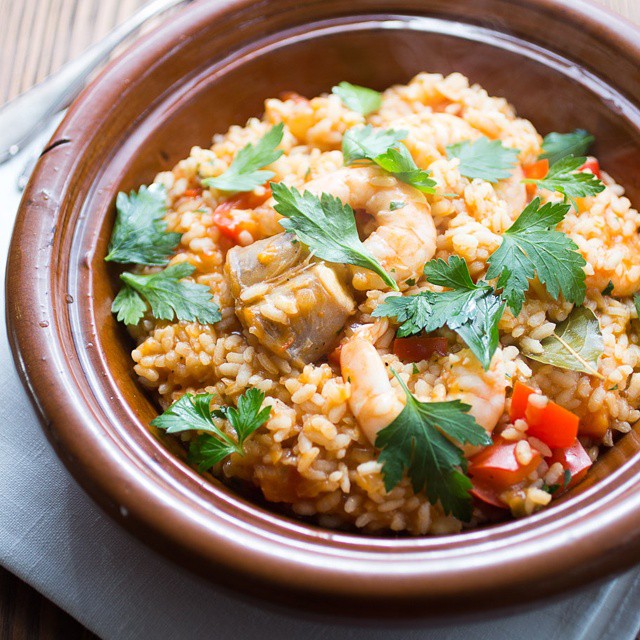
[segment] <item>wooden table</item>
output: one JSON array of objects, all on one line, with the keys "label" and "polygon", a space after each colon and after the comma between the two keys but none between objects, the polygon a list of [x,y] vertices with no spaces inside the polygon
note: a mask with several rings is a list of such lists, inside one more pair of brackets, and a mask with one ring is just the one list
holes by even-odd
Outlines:
[{"label": "wooden table", "polygon": [[[26,90],[60,67],[64,62],[78,55],[89,45],[102,37],[112,28],[144,4],[146,0],[0,0],[0,21],[2,37],[0,41],[0,105]],[[0,568],[0,640],[67,640],[96,638],[92,634],[46,599],[15,577]],[[599,4],[614,10],[640,25],[640,0],[594,0]]]}]

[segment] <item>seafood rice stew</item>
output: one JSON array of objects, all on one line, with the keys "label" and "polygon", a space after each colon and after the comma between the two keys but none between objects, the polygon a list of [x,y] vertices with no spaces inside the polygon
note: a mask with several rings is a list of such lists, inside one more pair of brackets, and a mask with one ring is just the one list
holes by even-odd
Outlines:
[{"label": "seafood rice stew", "polygon": [[421,73],[407,84],[379,92],[342,81],[329,94],[309,99],[291,92],[266,100],[264,116],[214,136],[211,149],[196,148],[171,171],[159,173],[153,184],[118,196],[116,217],[106,260],[120,265],[120,288],[111,308],[137,342],[132,354],[135,374],[158,401],[162,412],[149,427],[162,440],[175,439],[186,463],[205,476],[273,504],[278,511],[328,527],[370,533],[451,534],[508,516],[524,517],[546,507],[585,477],[595,458],[640,418],[640,358],[638,312],[640,305],[640,217],[618,185],[588,152],[595,139],[586,130],[538,133],[530,122],[517,117],[506,99],[493,97],[463,76]]}]

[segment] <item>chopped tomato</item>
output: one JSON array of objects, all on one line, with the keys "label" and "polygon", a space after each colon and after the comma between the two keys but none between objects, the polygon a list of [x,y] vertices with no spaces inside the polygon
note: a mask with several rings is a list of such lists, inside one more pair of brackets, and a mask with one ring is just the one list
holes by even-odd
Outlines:
[{"label": "chopped tomato", "polygon": [[511,399],[510,418],[511,422],[513,422],[517,419],[524,419],[528,403],[529,397],[532,394],[536,391],[518,380],[517,380],[514,387]]},{"label": "chopped tomato", "polygon": [[446,338],[440,337],[416,336],[409,336],[411,337],[395,338],[393,345],[393,352],[399,359],[405,362],[417,362],[428,359],[435,353],[437,353],[443,356],[447,354],[448,348],[448,342]]},{"label": "chopped tomato", "polygon": [[498,438],[493,445],[488,446],[469,460],[468,471],[474,482],[490,487],[495,490],[503,490],[521,482],[537,468],[542,459],[541,453],[532,448],[532,457],[530,462],[524,465],[519,462],[516,456],[516,442],[508,442]]},{"label": "chopped tomato", "polygon": [[[544,178],[548,174],[549,168],[549,163],[548,159],[541,159],[531,164],[525,165],[522,167],[525,178],[538,180]],[[531,199],[534,196],[537,188],[535,184],[527,183],[526,186],[527,194]]]},{"label": "chopped tomato", "polygon": [[537,438],[552,448],[567,447],[574,443],[578,433],[579,417],[556,403],[549,400],[545,406],[540,407],[530,402],[530,397],[535,391],[517,380],[513,392],[510,414],[511,420],[524,419],[528,424],[527,435]]},{"label": "chopped tomato", "polygon": [[508,509],[508,506],[500,499],[499,494],[501,493],[494,488],[477,480],[472,481],[473,486],[470,491],[471,495],[484,503],[500,509]]},{"label": "chopped tomato", "polygon": [[595,157],[589,156],[587,160],[578,170],[579,171],[590,170],[599,180],[601,177],[601,172],[599,162]]},{"label": "chopped tomato", "polygon": [[246,211],[256,208],[265,202],[271,195],[271,188],[266,188],[264,194],[258,196],[252,192],[242,193],[220,203],[213,212],[213,222],[223,235],[238,243],[242,232],[247,231],[253,235],[257,229],[256,223],[253,217]]},{"label": "chopped tomato", "polygon": [[183,197],[192,198],[198,197],[202,195],[202,191],[203,191],[201,187],[197,187],[199,188],[194,188],[186,189],[183,195]]},{"label": "chopped tomato", "polygon": [[560,448],[552,450],[552,456],[546,459],[550,466],[556,462],[560,462],[565,470],[569,471],[571,478],[566,488],[569,488],[580,482],[585,476],[592,465],[592,462],[588,454],[580,442],[577,439],[571,446],[564,448]]}]

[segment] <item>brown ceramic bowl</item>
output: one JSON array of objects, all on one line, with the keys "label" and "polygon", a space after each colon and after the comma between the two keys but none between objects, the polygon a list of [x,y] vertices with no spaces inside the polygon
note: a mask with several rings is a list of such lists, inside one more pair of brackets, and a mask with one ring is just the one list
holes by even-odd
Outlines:
[{"label": "brown ceramic bowl", "polygon": [[535,516],[453,536],[422,538],[366,537],[322,529],[283,517],[248,501],[217,482],[208,483],[168,450],[147,427],[158,410],[133,377],[128,336],[110,313],[116,274],[102,262],[113,222],[115,193],[140,186],[187,155],[192,144],[208,145],[211,135],[261,112],[264,99],[286,89],[313,97],[342,79],[382,89],[424,70],[446,73],[459,70],[494,94],[506,96],[542,132],[586,127],[597,136],[596,154],[639,203],[640,111],[640,33],[610,14],[579,0],[266,0],[227,0],[198,2],[140,41],[106,69],[73,105],[39,162],[24,197],[13,240],[8,271],[8,312],[16,358],[57,452],[81,484],[118,521],[156,549],[203,574],[251,592],[309,607],[332,607],[363,614],[438,611],[519,602],[573,587],[632,565],[640,559],[640,440],[634,431],[597,464],[586,481],[567,498]]}]

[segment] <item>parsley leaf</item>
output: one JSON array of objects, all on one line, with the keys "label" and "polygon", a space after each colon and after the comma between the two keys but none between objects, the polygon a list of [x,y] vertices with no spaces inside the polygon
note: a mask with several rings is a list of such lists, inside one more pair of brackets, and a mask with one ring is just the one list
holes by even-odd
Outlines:
[{"label": "parsley leaf", "polygon": [[402,337],[423,331],[428,333],[446,325],[452,330],[457,332],[481,363],[484,368],[488,369],[499,342],[498,325],[504,311],[505,305],[487,282],[480,281],[476,284],[472,281],[466,262],[460,257],[452,255],[447,263],[441,259],[433,260],[425,265],[424,272],[429,282],[452,289],[444,292],[424,292],[411,296],[399,296],[389,297],[373,311],[373,316],[395,316],[400,325],[397,335]]},{"label": "parsley leaf", "polygon": [[400,201],[392,201],[391,203],[390,201],[389,211],[394,211],[405,207],[407,203]]},{"label": "parsley leaf", "polygon": [[418,168],[409,151],[405,145],[401,143],[397,143],[394,147],[389,148],[385,153],[377,156],[373,159],[378,166],[387,171],[401,181],[412,186],[422,192],[431,194],[435,193],[436,182],[429,177],[429,173]]},{"label": "parsley leaf", "polygon": [[360,240],[358,236],[353,208],[325,192],[319,197],[307,191],[302,194],[294,188],[288,187],[282,183],[271,183],[272,192],[276,203],[274,207],[276,211],[286,218],[279,222],[284,229],[293,233],[319,257],[330,262],[341,264],[346,263],[362,267],[377,273],[389,287],[398,290],[397,284]]},{"label": "parsley leaf", "polygon": [[561,293],[567,301],[579,304],[583,302],[586,292],[584,267],[586,263],[577,246],[567,235],[554,229],[563,219],[571,206],[561,203],[550,203],[540,206],[540,198],[535,198],[525,209],[511,227],[504,232],[501,246],[488,258],[489,266],[486,279],[500,278],[499,287],[503,288],[503,295],[515,316],[520,313],[529,282],[536,274],[553,298],[557,300]]},{"label": "parsley leaf", "polygon": [[491,445],[490,437],[468,412],[471,407],[457,400],[446,402],[419,402],[394,371],[406,395],[406,405],[396,419],[379,432],[375,444],[381,450],[378,458],[381,463],[385,488],[388,492],[400,482],[406,469],[413,488],[416,493],[424,490],[431,504],[440,503],[446,515],[450,513],[464,521],[469,521],[472,513],[472,502],[468,491],[473,487],[470,481],[460,470],[466,469],[466,462],[462,450],[450,440],[454,440],[462,444]]},{"label": "parsley leaf", "polygon": [[221,319],[219,308],[212,300],[212,295],[209,287],[199,284],[181,281],[181,279],[191,275],[195,269],[191,264],[183,262],[171,266],[156,274],[143,275],[124,272],[119,276],[125,284],[113,301],[112,312],[117,314],[117,319],[131,325],[137,324],[145,313],[148,303],[154,316],[158,319],[196,321],[213,324]]},{"label": "parsley leaf", "polygon": [[332,88],[332,93],[338,96],[346,107],[365,116],[376,111],[380,108],[382,101],[382,95],[377,91],[343,81]]},{"label": "parsley leaf", "polygon": [[[260,409],[265,397],[263,392],[256,389],[249,389],[238,398],[238,407],[224,407],[211,411],[210,407],[213,395],[208,393],[194,395],[187,393],[151,422],[153,426],[162,429],[171,434],[187,431],[206,431],[190,444],[189,460],[202,471],[212,467],[232,453],[244,454],[244,441],[268,420],[271,412],[270,406]],[[214,417],[227,419],[237,434],[235,441],[214,423]]]},{"label": "parsley leaf", "polygon": [[342,149],[345,165],[351,165],[359,161],[373,161],[374,158],[387,152],[392,147],[408,136],[408,131],[404,130],[382,129],[374,130],[370,124],[363,127],[355,127],[346,131],[343,137],[342,145]]},{"label": "parsley leaf", "polygon": [[261,169],[274,162],[283,154],[282,150],[275,148],[282,142],[284,123],[279,123],[273,127],[254,145],[250,143],[238,151],[230,166],[224,173],[217,177],[203,179],[202,185],[231,193],[251,191],[274,177],[274,172]]},{"label": "parsley leaf", "polygon": [[544,138],[542,146],[543,153],[539,156],[541,160],[547,158],[551,164],[554,164],[568,156],[584,156],[595,139],[590,133],[583,129],[576,129],[574,132],[564,134],[555,132],[550,133]]},{"label": "parsley leaf", "polygon": [[522,182],[536,184],[538,187],[562,194],[566,199],[571,199],[596,195],[604,190],[605,186],[593,173],[576,171],[585,164],[588,158],[568,156],[562,159],[551,166],[546,176],[541,179],[524,179]]},{"label": "parsley leaf", "polygon": [[636,309],[638,316],[639,320],[640,318],[640,293],[635,293],[633,297],[634,305]]},{"label": "parsley leaf", "polygon": [[460,160],[459,170],[462,175],[471,179],[477,178],[494,183],[510,177],[517,163],[519,153],[517,149],[508,148],[503,146],[500,140],[490,141],[487,137],[483,136],[474,141],[465,141],[447,146],[447,155],[449,159],[456,158]]},{"label": "parsley leaf", "polygon": [[613,292],[614,288],[614,284],[610,279],[606,287],[601,292],[603,296],[611,296]]},{"label": "parsley leaf", "polygon": [[180,241],[181,233],[166,232],[166,222],[162,219],[166,212],[166,189],[161,184],[153,184],[148,187],[141,186],[138,192],[131,191],[128,197],[123,191],[119,193],[116,200],[117,214],[105,260],[120,263],[133,263],[152,266],[159,266],[167,264],[171,255]]},{"label": "parsley leaf", "polygon": [[371,125],[367,126],[348,130],[343,137],[342,149],[345,165],[350,165],[364,161],[372,162],[402,181],[425,193],[435,193],[436,182],[429,177],[429,172],[419,169],[405,145],[399,141],[407,137],[408,132],[404,130],[397,131],[390,129],[374,130]]},{"label": "parsley leaf", "polygon": [[254,388],[248,390],[238,398],[238,407],[222,407],[214,413],[219,417],[227,419],[236,432],[239,446],[242,446],[247,437],[250,435],[269,419],[271,411],[270,406],[260,409],[265,397],[264,393]]}]

